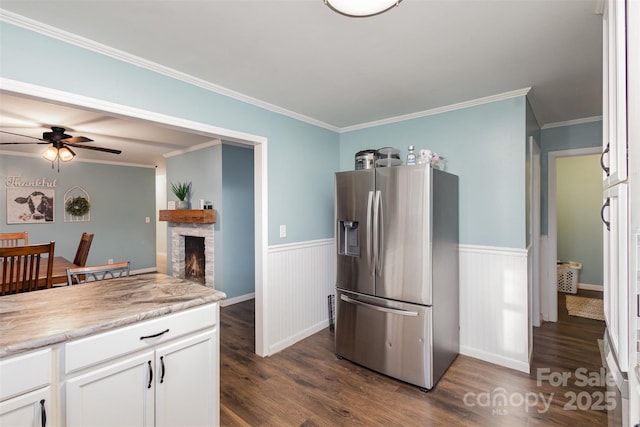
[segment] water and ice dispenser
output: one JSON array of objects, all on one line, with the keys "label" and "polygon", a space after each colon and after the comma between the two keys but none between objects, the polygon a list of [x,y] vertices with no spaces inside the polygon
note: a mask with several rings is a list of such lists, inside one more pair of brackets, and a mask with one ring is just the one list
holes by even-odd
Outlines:
[{"label": "water and ice dispenser", "polygon": [[338,254],[350,256],[360,256],[359,223],[356,221],[351,221],[341,220],[338,222],[339,228],[338,232],[339,236],[338,242],[339,242]]}]

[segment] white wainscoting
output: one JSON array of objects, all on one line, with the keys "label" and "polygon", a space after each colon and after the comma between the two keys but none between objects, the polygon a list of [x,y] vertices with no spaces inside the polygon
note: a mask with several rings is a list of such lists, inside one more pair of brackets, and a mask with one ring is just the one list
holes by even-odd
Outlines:
[{"label": "white wainscoting", "polygon": [[[518,249],[465,245],[460,245],[460,296],[461,354],[466,355],[520,371],[529,372],[529,340],[527,270],[527,249]],[[268,278],[271,288],[265,306],[269,316],[269,326],[267,346],[268,354],[273,354],[319,331],[328,326],[327,296],[334,293],[335,267],[335,248],[333,238],[292,244],[271,246],[268,251]]]},{"label": "white wainscoting", "polygon": [[521,371],[529,373],[529,329],[528,324],[527,253],[526,249],[517,249],[464,245],[460,245],[460,350],[462,354]]},{"label": "white wainscoting", "polygon": [[270,287],[268,299],[264,305],[269,317],[269,328],[266,346],[269,354],[273,354],[319,331],[328,326],[328,295],[334,294],[335,270],[335,249],[334,238],[291,244],[270,246],[267,254],[268,282]]}]

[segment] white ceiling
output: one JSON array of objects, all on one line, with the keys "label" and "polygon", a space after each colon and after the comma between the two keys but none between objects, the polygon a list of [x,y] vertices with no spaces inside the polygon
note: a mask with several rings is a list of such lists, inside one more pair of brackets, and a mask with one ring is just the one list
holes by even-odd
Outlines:
[{"label": "white ceiling", "polygon": [[[601,17],[595,13],[597,0],[406,0],[385,14],[367,18],[348,18],[330,11],[321,0],[174,0],[170,1],[76,0],[2,0],[2,9],[85,38],[185,74],[275,109],[284,110],[338,130],[531,87],[531,103],[541,125],[601,116]],[[137,123],[123,123],[127,133],[117,131],[120,121],[90,113],[53,110],[44,107],[37,117],[18,100],[2,94],[2,130],[6,120],[24,119],[24,126],[61,125],[111,148],[142,146],[168,152],[202,140],[176,142],[175,134],[164,140],[152,126],[147,135]],[[119,135],[141,141],[111,140],[109,135]],[[85,150],[86,155],[103,154]],[[33,136],[40,136],[40,127]]]}]

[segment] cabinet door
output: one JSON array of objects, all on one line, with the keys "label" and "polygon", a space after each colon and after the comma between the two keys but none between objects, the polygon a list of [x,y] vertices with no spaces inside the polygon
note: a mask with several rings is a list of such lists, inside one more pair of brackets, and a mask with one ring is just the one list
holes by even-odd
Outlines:
[{"label": "cabinet door", "polygon": [[604,177],[604,184],[605,188],[623,181],[627,179],[627,131],[626,64],[625,0],[607,0],[603,17],[603,152],[601,163],[605,172]]},{"label": "cabinet door", "polygon": [[156,384],[156,427],[201,426],[215,426],[219,424],[219,357],[218,332],[217,328],[206,331],[163,347],[159,347],[156,351],[156,365],[158,373],[155,380]]},{"label": "cabinet door", "polygon": [[604,194],[605,202],[602,212],[603,221],[605,222],[603,243],[604,267],[604,308],[608,331],[622,371],[627,372],[629,367],[628,358],[628,323],[627,318],[629,311],[628,276],[627,269],[628,264],[627,253],[628,235],[627,184],[623,183],[607,189]]},{"label": "cabinet door", "polygon": [[53,421],[53,414],[48,412],[51,407],[51,388],[48,386],[43,388],[18,396],[0,403],[0,426],[5,427],[39,427],[54,424],[52,423],[47,424],[47,416]]},{"label": "cabinet door", "polygon": [[154,361],[154,353],[150,351],[141,355],[120,359],[106,366],[72,378],[66,381],[66,408],[67,426],[86,426],[99,427],[126,426],[130,427],[139,426],[154,426],[154,395],[153,382],[156,372],[153,365]]}]

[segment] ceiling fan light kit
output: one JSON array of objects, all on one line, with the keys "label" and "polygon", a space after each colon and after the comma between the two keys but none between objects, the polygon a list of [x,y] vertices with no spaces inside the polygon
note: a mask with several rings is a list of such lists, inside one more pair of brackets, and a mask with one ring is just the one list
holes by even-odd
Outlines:
[{"label": "ceiling fan light kit", "polygon": [[53,145],[49,147],[42,153],[42,157],[49,161],[53,162],[58,159],[64,162],[67,162],[71,160],[75,157],[75,153],[69,148],[65,146],[58,148]]},{"label": "ceiling fan light kit", "polygon": [[44,132],[42,138],[36,138],[31,136],[18,134],[6,131],[0,131],[6,134],[15,135],[35,139],[41,142],[0,142],[0,145],[31,144],[51,144],[42,154],[43,158],[52,162],[52,169],[54,161],[58,160],[58,172],[59,170],[59,162],[69,162],[77,155],[70,147],[79,148],[83,148],[98,151],[106,152],[114,154],[120,154],[121,150],[78,144],[80,143],[93,142],[93,140],[82,136],[76,137],[65,134],[65,129],[61,127],[51,127],[51,132]]},{"label": "ceiling fan light kit", "polygon": [[380,14],[398,5],[403,0],[324,0],[324,4],[336,12],[349,17],[367,17]]}]

